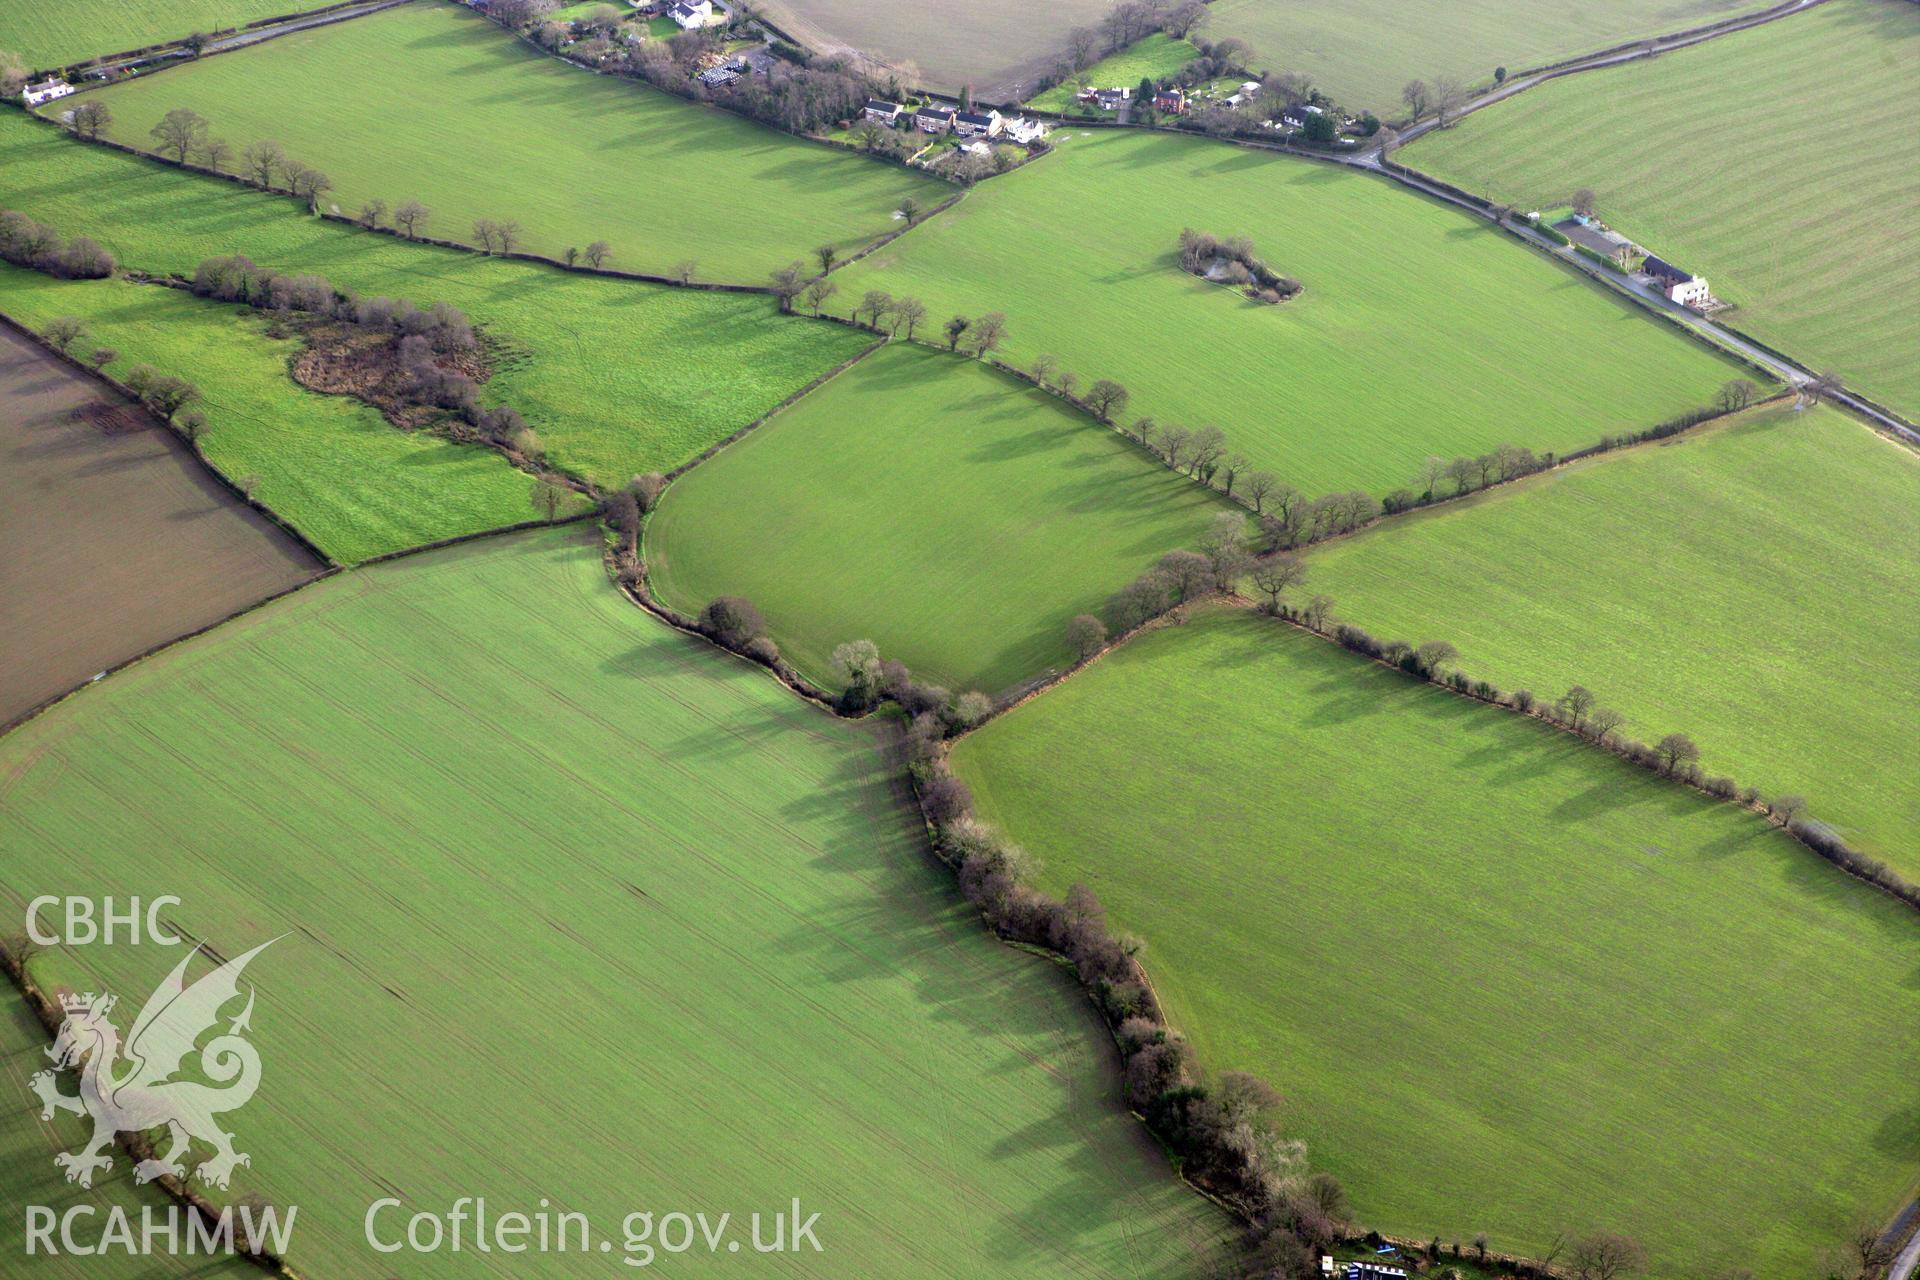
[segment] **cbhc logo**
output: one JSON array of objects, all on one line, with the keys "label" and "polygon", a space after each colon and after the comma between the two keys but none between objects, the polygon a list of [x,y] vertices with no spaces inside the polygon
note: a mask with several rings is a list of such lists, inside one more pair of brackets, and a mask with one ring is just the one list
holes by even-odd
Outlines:
[{"label": "cbhc logo", "polygon": [[[148,940],[161,945],[178,945],[183,939],[161,925],[160,914],[163,907],[180,905],[180,898],[168,895],[147,900],[143,911],[142,899],[135,896],[119,907],[114,897],[96,900],[87,897],[46,895],[34,898],[27,906],[26,923],[28,936],[38,946],[105,944],[112,945],[123,933],[126,944],[140,944],[143,933]],[[42,929],[41,912],[50,908],[58,908],[62,932],[48,933]]]}]

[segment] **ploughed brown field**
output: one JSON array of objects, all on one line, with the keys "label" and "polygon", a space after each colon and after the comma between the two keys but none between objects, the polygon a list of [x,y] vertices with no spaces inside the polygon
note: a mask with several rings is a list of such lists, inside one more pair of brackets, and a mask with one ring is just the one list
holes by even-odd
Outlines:
[{"label": "ploughed brown field", "polygon": [[272,522],[240,502],[204,470],[180,442],[139,408],[75,371],[10,328],[0,326],[0,544],[9,550],[0,560],[0,725],[150,647],[210,624],[320,571],[320,562]]}]

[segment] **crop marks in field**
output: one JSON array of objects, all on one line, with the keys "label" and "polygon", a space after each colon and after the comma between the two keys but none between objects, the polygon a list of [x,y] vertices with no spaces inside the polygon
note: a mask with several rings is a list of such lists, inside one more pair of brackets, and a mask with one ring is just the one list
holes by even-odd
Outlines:
[{"label": "crop marks in field", "polygon": [[[285,933],[254,965],[262,989],[251,1027],[265,1068],[260,1094],[232,1120],[254,1158],[231,1190],[301,1207],[291,1262],[313,1275],[386,1276],[394,1261],[369,1251],[362,1219],[383,1195],[442,1213],[461,1195],[485,1195],[494,1213],[552,1203],[583,1212],[615,1248],[631,1211],[818,1211],[824,1252],[786,1255],[795,1274],[1177,1278],[1227,1233],[1223,1217],[1181,1185],[1115,1095],[1090,1009],[1058,969],[993,943],[925,854],[919,826],[895,796],[875,727],[831,719],[747,665],[666,628],[629,604],[607,581],[597,540],[573,530],[491,539],[342,574],[122,673],[0,742],[7,783],[0,898],[17,904],[42,891],[179,895],[178,925],[228,956]],[[162,947],[46,951],[33,962],[40,981],[147,991],[179,958]],[[406,1275],[470,1275],[474,1253],[406,1254]],[[515,1259],[526,1275],[577,1277],[581,1258],[552,1252]],[[740,1264],[726,1254],[680,1258],[691,1274],[726,1275]]]},{"label": "crop marks in field", "polygon": [[[964,202],[837,275],[843,305],[875,287],[920,297],[935,317],[998,311],[1009,317],[1005,355],[1019,364],[1047,352],[1082,379],[1119,378],[1134,394],[1128,413],[1188,427],[1219,426],[1236,449],[1304,491],[1417,489],[1425,457],[1483,454],[1502,442],[1558,452],[1582,447],[1611,432],[1639,430],[1702,404],[1740,368],[1686,340],[1563,266],[1544,261],[1485,223],[1366,175],[1190,137],[1068,129],[1051,156],[976,189]],[[1284,306],[1264,306],[1180,271],[1177,239],[1189,225],[1221,237],[1245,235],[1273,269],[1303,281],[1305,292]]]},{"label": "crop marks in field", "polygon": [[1210,1070],[1255,1070],[1288,1097],[1287,1128],[1348,1185],[1360,1220],[1382,1231],[1447,1240],[1487,1232],[1495,1248],[1537,1255],[1557,1231],[1624,1230],[1649,1246],[1659,1275],[1707,1273],[1737,1264],[1771,1276],[1803,1273],[1861,1217],[1880,1214],[1907,1190],[1920,1153],[1913,1064],[1920,1052],[1920,988],[1912,979],[1920,926],[1910,909],[1831,868],[1754,815],[1665,782],[1544,724],[1451,695],[1247,610],[1219,610],[1146,633],[960,742],[953,760],[985,816],[1039,858],[1049,889],[1083,880],[1102,896],[1116,925],[1142,935],[1156,987]]},{"label": "crop marks in field", "polygon": [[951,190],[919,173],[801,140],[710,106],[686,102],[635,82],[590,73],[537,52],[457,4],[416,3],[356,20],[306,31],[107,89],[97,95],[113,111],[115,139],[150,148],[149,130],[171,108],[196,109],[236,151],[261,138],[275,138],[294,158],[325,171],[335,185],[327,199],[352,215],[369,199],[424,201],[434,212],[426,234],[473,244],[477,218],[520,224],[520,249],[553,258],[603,239],[625,270],[663,275],[692,260],[697,278],[762,284],[770,271],[829,242],[845,253],[894,228],[893,210],[909,194],[930,207]]}]

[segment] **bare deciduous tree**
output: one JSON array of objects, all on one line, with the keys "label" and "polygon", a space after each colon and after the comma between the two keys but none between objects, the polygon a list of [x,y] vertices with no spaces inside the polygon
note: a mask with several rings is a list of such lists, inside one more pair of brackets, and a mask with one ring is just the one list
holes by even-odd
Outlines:
[{"label": "bare deciduous tree", "polygon": [[409,199],[397,207],[394,212],[394,223],[408,239],[415,238],[425,227],[431,219],[431,210],[416,200]]},{"label": "bare deciduous tree", "polygon": [[1099,651],[1105,645],[1108,633],[1105,625],[1096,615],[1082,614],[1071,619],[1067,628],[1067,642],[1080,661],[1085,661]]},{"label": "bare deciduous tree", "polygon": [[1595,698],[1592,692],[1582,686],[1576,685],[1569,688],[1558,701],[1559,709],[1576,731],[1580,730],[1587,715],[1595,704]]},{"label": "bare deciduous tree", "polygon": [[71,129],[80,137],[96,140],[112,123],[112,113],[105,103],[94,99],[90,99],[74,109],[70,118]]},{"label": "bare deciduous tree", "polygon": [[149,132],[163,154],[171,154],[175,160],[184,163],[203,143],[208,125],[208,121],[190,108],[176,108],[169,111]]},{"label": "bare deciduous tree", "polygon": [[1306,580],[1309,568],[1295,555],[1279,553],[1255,562],[1250,576],[1254,584],[1267,598],[1265,608],[1267,612],[1278,613],[1284,593]]},{"label": "bare deciduous tree", "polygon": [[1431,107],[1432,97],[1430,90],[1424,81],[1416,79],[1407,83],[1401,93],[1402,100],[1408,109],[1410,118],[1416,119],[1426,114]]},{"label": "bare deciduous tree", "polygon": [[1645,1250],[1632,1237],[1610,1232],[1596,1232],[1574,1240],[1568,1251],[1568,1263],[1575,1280],[1614,1280],[1637,1272],[1646,1264]]},{"label": "bare deciduous tree", "polygon": [[610,260],[612,251],[610,245],[605,240],[597,240],[590,243],[584,251],[584,260],[589,267],[597,270],[601,268]]},{"label": "bare deciduous tree", "polygon": [[976,357],[985,358],[1000,346],[1003,340],[1007,321],[1004,314],[997,312],[988,312],[977,318],[972,327],[972,344]]},{"label": "bare deciduous tree", "polygon": [[1670,733],[1661,738],[1654,748],[1656,754],[1660,759],[1665,770],[1670,774],[1696,763],[1700,757],[1699,747],[1684,733]]},{"label": "bare deciduous tree", "polygon": [[1122,384],[1110,379],[1099,379],[1090,387],[1086,397],[1086,404],[1102,422],[1111,422],[1114,415],[1122,411],[1131,395]]}]

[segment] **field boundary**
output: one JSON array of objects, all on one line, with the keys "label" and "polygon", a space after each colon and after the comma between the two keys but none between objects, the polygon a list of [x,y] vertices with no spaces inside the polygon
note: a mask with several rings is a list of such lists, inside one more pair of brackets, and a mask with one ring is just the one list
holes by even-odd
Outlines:
[{"label": "field boundary", "polygon": [[0,324],[29,340],[76,371],[108,387],[131,404],[159,430],[179,443],[200,466],[237,501],[267,518],[323,566],[340,567],[341,563],[322,550],[290,520],[268,505],[249,495],[215,466],[199,447],[198,441],[189,439],[173,424],[155,417],[139,396],[123,383],[102,369],[96,369],[49,342],[42,336],[4,311],[0,311]]},{"label": "field boundary", "polygon": [[708,446],[698,454],[663,473],[668,482],[676,479],[755,431],[814,391],[825,385],[889,344],[885,337],[880,337],[864,349],[819,375],[750,422],[737,429],[726,437]]},{"label": "field boundary", "polygon": [[[36,78],[45,78],[57,71],[68,74],[183,47],[194,34],[204,34],[221,39],[245,35],[267,27],[317,18],[341,10],[365,7],[366,13],[408,1],[388,0],[383,5],[376,0],[335,0],[311,9],[299,10],[250,21],[239,26],[188,35],[136,48],[95,55],[82,59],[54,65],[36,72]],[[227,49],[216,49],[187,59],[191,62],[199,57],[231,51]],[[360,15],[344,15],[339,20]],[[272,38],[269,33],[260,38]]]}]

